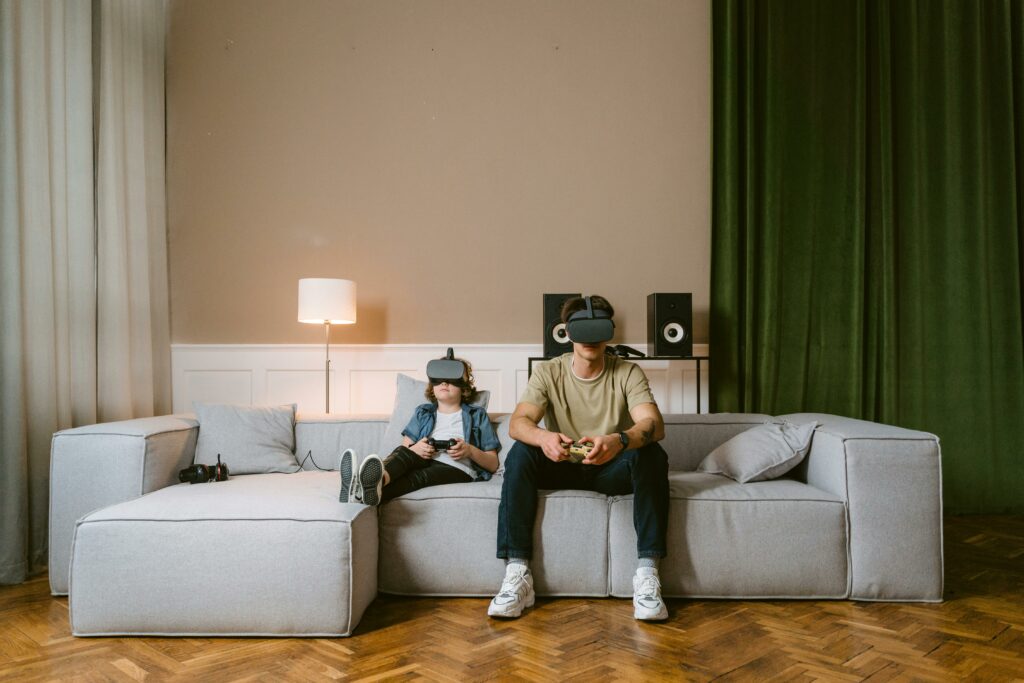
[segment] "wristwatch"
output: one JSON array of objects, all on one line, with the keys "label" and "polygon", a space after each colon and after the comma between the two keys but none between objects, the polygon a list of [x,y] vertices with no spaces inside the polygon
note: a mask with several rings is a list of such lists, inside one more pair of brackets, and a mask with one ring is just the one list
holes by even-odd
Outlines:
[{"label": "wristwatch", "polygon": [[625,431],[619,431],[618,435],[624,451],[628,449],[629,443],[629,438]]}]

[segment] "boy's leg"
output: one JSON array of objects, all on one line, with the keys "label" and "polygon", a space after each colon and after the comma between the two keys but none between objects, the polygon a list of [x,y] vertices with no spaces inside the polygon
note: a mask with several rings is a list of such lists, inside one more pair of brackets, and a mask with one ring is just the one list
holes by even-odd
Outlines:
[{"label": "boy's leg", "polygon": [[462,470],[444,463],[420,458],[413,453],[413,457],[424,462],[424,466],[409,471],[403,476],[396,478],[392,477],[390,484],[383,489],[382,503],[385,503],[404,494],[430,486],[454,483],[467,483],[473,481],[472,477]]},{"label": "boy's leg", "polygon": [[384,460],[384,466],[388,476],[389,483],[403,477],[410,471],[427,467],[433,461],[422,458],[410,449],[404,446],[397,446]]}]

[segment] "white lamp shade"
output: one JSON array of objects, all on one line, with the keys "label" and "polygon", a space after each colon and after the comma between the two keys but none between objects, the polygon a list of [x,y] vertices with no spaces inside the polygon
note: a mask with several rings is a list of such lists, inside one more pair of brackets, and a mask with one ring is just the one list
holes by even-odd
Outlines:
[{"label": "white lamp shade", "polygon": [[327,278],[304,278],[299,280],[298,303],[298,322],[310,323],[352,324],[356,322],[356,283],[350,280]]}]

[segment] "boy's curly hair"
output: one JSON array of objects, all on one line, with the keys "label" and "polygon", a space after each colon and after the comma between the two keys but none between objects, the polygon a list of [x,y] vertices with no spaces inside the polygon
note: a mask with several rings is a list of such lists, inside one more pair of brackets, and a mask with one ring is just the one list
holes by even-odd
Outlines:
[{"label": "boy's curly hair", "polygon": [[[459,358],[453,359],[460,361],[464,364],[463,380],[465,384],[461,390],[463,403],[472,403],[477,397],[479,393],[474,383],[475,379],[473,375],[471,363],[465,359]],[[439,404],[429,380],[424,393],[425,398],[435,405]],[[447,358],[442,356],[441,361]]]}]

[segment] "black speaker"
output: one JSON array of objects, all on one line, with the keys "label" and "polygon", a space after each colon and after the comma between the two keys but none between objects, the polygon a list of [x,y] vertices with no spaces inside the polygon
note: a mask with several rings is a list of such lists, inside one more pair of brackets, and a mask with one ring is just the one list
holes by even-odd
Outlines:
[{"label": "black speaker", "polygon": [[692,295],[688,293],[655,293],[648,295],[647,301],[648,354],[653,356],[672,357],[683,357],[692,356],[693,345],[692,334]]},{"label": "black speaker", "polygon": [[562,307],[567,300],[582,296],[578,293],[570,294],[558,294],[544,293],[543,298],[544,324],[544,358],[551,358],[572,351],[572,344],[568,336],[565,325],[561,321],[560,315]]}]

